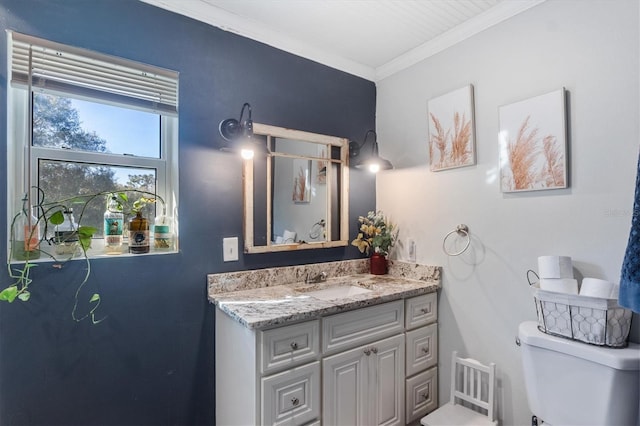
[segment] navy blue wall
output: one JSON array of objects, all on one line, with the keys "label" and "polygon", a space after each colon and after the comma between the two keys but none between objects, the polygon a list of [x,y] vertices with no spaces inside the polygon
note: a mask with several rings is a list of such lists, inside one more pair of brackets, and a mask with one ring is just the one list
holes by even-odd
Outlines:
[{"label": "navy blue wall", "polygon": [[[206,297],[206,273],[356,258],[360,255],[354,247],[261,255],[241,255],[240,262],[222,263],[221,238],[242,235],[241,162],[237,157],[214,149],[221,143],[216,126],[224,118],[237,117],[243,102],[251,102],[254,121],[361,140],[367,129],[375,128],[375,84],[134,0],[0,0],[0,27],[52,40],[180,71],[180,254],[95,260],[86,297],[97,290],[103,296],[102,312],[109,317],[96,327],[86,322],[76,323],[70,318],[74,292],[83,272],[83,262],[74,262],[59,271],[45,263],[36,268],[32,299],[27,303],[0,304],[0,425],[175,425],[214,424],[214,312]],[[6,34],[3,30],[0,35],[0,224],[6,223]],[[352,169],[350,211],[351,237],[356,233],[357,216],[375,207],[374,178]],[[6,244],[0,243],[0,258],[6,258]],[[8,285],[6,274],[0,274],[0,287]],[[4,224],[0,241],[6,241]]]}]

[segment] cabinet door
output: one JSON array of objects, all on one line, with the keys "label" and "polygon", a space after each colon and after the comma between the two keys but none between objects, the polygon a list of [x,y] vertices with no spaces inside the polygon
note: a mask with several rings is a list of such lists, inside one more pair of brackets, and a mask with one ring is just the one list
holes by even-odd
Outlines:
[{"label": "cabinet door", "polygon": [[261,382],[262,399],[261,416],[261,425],[287,426],[302,425],[318,418],[320,413],[320,366],[319,361],[295,368],[263,378]]},{"label": "cabinet door", "polygon": [[342,425],[349,426],[369,425],[366,408],[368,402],[369,358],[365,353],[365,347],[359,347],[323,359],[323,393],[322,421],[324,425],[338,426]]},{"label": "cabinet door", "polygon": [[385,339],[328,357],[323,360],[323,424],[334,426],[342,425],[347,426],[404,425],[404,345],[404,335],[399,335]]},{"label": "cabinet door", "polygon": [[369,407],[368,412],[371,416],[369,424],[374,425],[404,425],[404,365],[405,355],[404,351],[405,345],[404,335],[400,335],[375,342],[368,347],[371,352],[369,357],[370,369],[370,379],[369,389],[372,394],[368,400],[374,405]]}]

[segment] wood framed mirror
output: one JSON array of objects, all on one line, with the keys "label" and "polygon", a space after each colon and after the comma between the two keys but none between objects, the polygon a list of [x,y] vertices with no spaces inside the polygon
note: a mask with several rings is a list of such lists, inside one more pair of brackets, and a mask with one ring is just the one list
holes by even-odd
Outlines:
[{"label": "wood framed mirror", "polygon": [[268,146],[268,153],[243,162],[244,212],[244,253],[261,253],[347,246],[349,237],[348,220],[349,179],[348,160],[348,139],[255,123],[253,127],[254,137]]}]

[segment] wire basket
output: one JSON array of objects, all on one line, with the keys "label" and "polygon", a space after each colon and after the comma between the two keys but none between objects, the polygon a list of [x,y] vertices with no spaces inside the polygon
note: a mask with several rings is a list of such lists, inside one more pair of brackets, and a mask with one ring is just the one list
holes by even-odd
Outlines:
[{"label": "wire basket", "polygon": [[632,316],[632,311],[619,306],[616,299],[608,299],[560,293],[541,290],[538,283],[529,286],[532,290],[536,307],[538,322],[538,328],[545,333],[600,346],[622,348],[627,346]]}]

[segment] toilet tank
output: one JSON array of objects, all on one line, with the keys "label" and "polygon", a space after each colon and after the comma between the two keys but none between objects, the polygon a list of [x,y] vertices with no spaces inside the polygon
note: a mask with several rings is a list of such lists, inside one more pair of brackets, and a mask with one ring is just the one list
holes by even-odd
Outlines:
[{"label": "toilet tank", "polygon": [[546,334],[538,330],[536,321],[527,321],[519,325],[519,340],[521,344],[522,360],[529,407],[535,415],[550,425],[599,425],[634,426],[639,425],[640,373],[640,344],[630,343],[627,348],[612,348],[596,346]]}]

